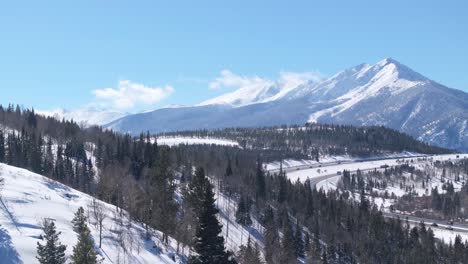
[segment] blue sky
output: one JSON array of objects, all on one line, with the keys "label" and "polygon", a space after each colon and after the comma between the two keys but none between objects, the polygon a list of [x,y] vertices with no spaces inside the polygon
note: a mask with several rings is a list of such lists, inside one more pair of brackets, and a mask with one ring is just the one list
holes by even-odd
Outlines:
[{"label": "blue sky", "polygon": [[[60,107],[72,109],[95,103],[131,111],[138,111],[174,104],[191,105],[234,89],[235,85],[210,89],[210,83],[227,70],[236,75],[274,80],[283,72],[311,72],[324,76],[328,76],[346,68],[363,62],[374,63],[386,57],[392,57],[421,73],[447,86],[468,91],[468,4],[464,1],[264,1],[175,1],[118,1],[98,0],[62,1],[3,1],[0,5],[0,79],[1,103],[13,102],[41,109]],[[138,92],[118,93],[129,87]]]}]

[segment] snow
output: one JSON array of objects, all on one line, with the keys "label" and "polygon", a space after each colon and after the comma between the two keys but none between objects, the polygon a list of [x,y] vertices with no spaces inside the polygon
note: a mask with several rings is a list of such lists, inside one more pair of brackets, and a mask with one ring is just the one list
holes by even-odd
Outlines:
[{"label": "snow", "polygon": [[[38,263],[35,257],[36,253],[37,242],[44,243],[37,238],[42,232],[40,225],[41,221],[46,218],[54,220],[58,231],[62,232],[60,239],[63,244],[67,245],[66,255],[71,256],[73,247],[77,243],[76,235],[73,231],[71,221],[77,209],[81,206],[87,211],[87,205],[92,201],[92,197],[42,176],[29,171],[0,163],[0,174],[5,181],[1,194],[0,215],[0,238],[3,243],[0,247],[0,256],[3,261],[9,261],[13,263],[25,263],[29,264]],[[103,243],[99,258],[105,263],[174,263],[170,258],[175,254],[173,239],[170,245],[164,246],[159,238],[161,234],[155,231],[155,236],[149,242],[144,239],[144,228],[138,224],[129,220],[125,212],[117,213],[114,206],[103,203],[107,217],[104,222]],[[95,241],[99,242],[99,234],[91,216],[89,226]],[[126,246],[129,250],[126,255],[118,241],[119,233],[122,237],[133,238],[126,241]],[[120,224],[122,219],[124,225]]]},{"label": "snow", "polygon": [[321,180],[318,184],[317,182],[316,189],[318,190],[322,189],[325,192],[327,192],[331,190],[336,190],[338,186],[338,183],[341,177],[342,176],[336,176],[322,181]]},{"label": "snow", "polygon": [[168,137],[162,136],[164,137],[157,137],[157,140],[156,138],[158,144],[163,145],[174,146],[182,144],[193,145],[199,144],[214,145],[229,146],[236,147],[240,145],[237,142],[226,139],[218,138],[214,138],[206,137],[202,138],[198,137]]},{"label": "snow", "polygon": [[252,242],[254,242],[258,245],[260,250],[263,251],[264,246],[263,239],[263,228],[259,221],[252,216],[252,225],[249,227],[245,227],[239,224],[235,220],[235,213],[237,209],[237,202],[231,199],[224,194],[217,191],[216,196],[217,202],[217,206],[220,212],[218,218],[220,222],[223,226],[223,230],[222,234],[225,238],[226,246],[227,249],[233,252],[238,252],[240,245],[247,245],[249,235]]},{"label": "snow", "polygon": [[353,160],[352,157],[348,156],[324,156],[326,157],[321,157],[319,163],[315,160],[308,160],[304,159],[300,160],[289,159],[281,161],[270,162],[270,163],[265,164],[265,168],[267,171],[278,170],[282,165],[283,169],[314,165],[333,162],[344,161],[349,161]]},{"label": "snow", "polygon": [[457,235],[460,235],[462,239],[463,243],[464,241],[468,241],[468,233],[462,232],[457,232],[455,231],[438,228],[432,228],[435,237],[442,240],[443,241],[448,244],[451,243],[453,244]]},{"label": "snow", "polygon": [[72,111],[61,108],[50,110],[42,110],[35,111],[40,115],[53,117],[58,120],[66,119],[67,120],[73,120],[78,123],[84,124],[85,126],[92,125],[103,125],[107,124],[124,116],[128,114],[122,112],[102,109],[90,106],[88,106],[78,109]]},{"label": "snow", "polygon": [[[418,74],[413,72],[408,68],[400,64],[391,58],[387,58],[372,66],[365,64],[361,67],[357,68],[358,72],[354,73],[342,82],[340,79],[336,80],[335,79],[346,73],[344,72],[339,75],[335,76],[327,81],[333,85],[325,85],[314,89],[318,91],[323,90],[321,93],[327,94],[334,90],[347,91],[331,101],[337,104],[332,107],[328,108],[312,113],[309,118],[309,122],[317,122],[319,118],[326,115],[335,116],[346,111],[361,102],[370,98],[389,92],[393,95],[396,95],[421,84],[427,80]],[[362,78],[367,81],[362,82]]]},{"label": "snow", "polygon": [[[334,164],[329,166],[315,167],[315,168],[292,171],[287,173],[287,177],[293,182],[299,181],[304,182],[308,179],[312,179],[323,176],[332,175],[336,175],[344,170],[353,171],[357,171],[358,169],[362,171],[371,170],[380,168],[385,165],[392,166],[399,165],[401,161],[410,161],[412,158],[415,162],[417,158],[411,157],[406,158],[401,158],[387,159],[367,161],[346,163],[338,164]],[[468,158],[468,154],[445,154],[447,155],[440,155],[430,156],[433,161],[439,160],[442,161],[446,160],[455,159],[457,155],[461,158]]]},{"label": "snow", "polygon": [[311,72],[298,73],[288,72],[281,72],[278,80],[274,81],[256,76],[251,77],[241,76],[235,74],[227,70],[221,72],[222,76],[215,79],[217,80],[209,85],[213,88],[219,88],[223,86],[230,87],[238,87],[238,89],[234,91],[205,101],[196,106],[217,105],[229,105],[235,107],[239,107],[257,103],[264,103],[274,101],[282,98],[302,85],[313,83],[320,80],[322,78],[318,74]]},{"label": "snow", "polygon": [[377,155],[372,156],[371,158],[365,157],[355,157],[347,155],[324,156],[320,157],[319,161],[302,159],[300,160],[291,159],[287,159],[282,161],[276,161],[268,163],[264,165],[266,171],[270,171],[279,170],[281,165],[284,169],[298,168],[303,167],[321,165],[326,165],[329,163],[345,162],[360,161],[368,159],[385,158],[390,158],[413,157],[424,156],[424,154],[417,153],[411,152],[402,152],[400,153],[388,153]]}]

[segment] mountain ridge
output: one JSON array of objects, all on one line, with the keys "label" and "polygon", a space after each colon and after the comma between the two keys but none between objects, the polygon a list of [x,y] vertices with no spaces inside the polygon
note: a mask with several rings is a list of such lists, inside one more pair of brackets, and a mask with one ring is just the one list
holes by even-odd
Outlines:
[{"label": "mountain ridge", "polygon": [[[208,129],[238,126],[246,127],[297,124],[312,122],[358,125],[383,125],[409,134],[414,137],[435,145],[463,150],[468,150],[468,132],[466,122],[468,118],[468,94],[462,91],[449,88],[426,77],[407,66],[391,58],[386,58],[373,65],[363,63],[349,68],[321,81],[304,81],[293,87],[284,87],[278,82],[252,90],[256,92],[249,98],[248,90],[243,88],[228,94],[231,103],[237,100],[248,103],[230,104],[223,104],[213,100],[195,106],[172,109],[165,108],[142,114],[125,116],[104,126],[119,131],[137,134],[143,131],[158,132],[204,128]],[[256,97],[260,93],[267,96]],[[241,98],[236,98],[235,94],[240,94]]]}]

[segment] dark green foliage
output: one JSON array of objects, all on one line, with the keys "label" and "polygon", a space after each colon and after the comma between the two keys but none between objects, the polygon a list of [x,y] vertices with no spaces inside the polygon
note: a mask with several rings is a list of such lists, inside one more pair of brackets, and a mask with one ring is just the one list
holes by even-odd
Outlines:
[{"label": "dark green foliage", "polygon": [[72,220],[73,227],[73,231],[77,233],[81,233],[82,232],[88,228],[86,223],[87,219],[86,215],[85,217],[84,209],[83,207],[79,207],[73,219]]},{"label": "dark green foliage", "polygon": [[278,161],[281,157],[290,158],[308,158],[313,157],[317,160],[322,155],[340,155],[347,154],[361,156],[367,156],[385,151],[392,151],[396,152],[409,151],[432,154],[449,153],[450,150],[430,146],[414,139],[406,134],[380,126],[358,127],[343,125],[307,124],[304,126],[289,126],[262,128],[229,128],[217,130],[205,130],[164,133],[167,135],[179,135],[204,137],[208,136],[226,138],[236,141],[242,146],[254,149],[261,150],[267,149],[278,151],[273,158]]},{"label": "dark green foliage", "polygon": [[305,253],[304,251],[305,251],[304,241],[302,237],[302,227],[297,222],[296,227],[294,239],[294,243],[295,253],[296,257],[301,258],[303,258]]},{"label": "dark green foliage", "polygon": [[241,245],[237,254],[237,259],[238,263],[243,264],[263,264],[263,261],[261,260],[260,251],[257,244],[255,242],[253,246],[249,235],[247,246],[243,245]]},{"label": "dark green foliage", "polygon": [[175,230],[176,218],[176,214],[178,209],[178,205],[175,200],[175,187],[173,174],[170,170],[169,149],[166,147],[161,148],[160,157],[158,165],[154,167],[153,172],[147,177],[147,194],[151,203],[151,219],[154,227],[160,230],[163,230],[163,241],[168,244],[168,234],[173,234]]},{"label": "dark green foliage", "polygon": [[248,226],[252,225],[252,222],[250,214],[251,202],[250,198],[243,196],[242,195],[239,201],[238,206],[236,213],[236,222],[244,226]]},{"label": "dark green foliage", "polygon": [[262,199],[265,198],[266,193],[265,184],[265,176],[263,170],[261,161],[258,158],[257,162],[257,166],[255,182],[256,190],[256,196],[258,199]]},{"label": "dark green foliage", "polygon": [[287,220],[285,226],[284,224],[283,232],[283,236],[281,242],[281,250],[280,263],[289,264],[295,264],[297,261],[295,243],[295,239],[293,231],[291,226]]},{"label": "dark green foliage", "polygon": [[198,217],[198,225],[196,231],[196,238],[194,248],[197,255],[191,256],[189,262],[190,263],[201,263],[205,264],[212,263],[235,263],[232,259],[230,253],[225,250],[223,236],[221,235],[222,227],[217,218],[218,210],[215,206],[215,202],[214,195],[211,184],[205,176],[202,168],[198,168],[191,186],[192,200],[196,214]]},{"label": "dark green foliage", "polygon": [[271,207],[267,207],[264,214],[264,219],[263,223],[265,228],[264,230],[265,246],[265,259],[267,263],[271,263],[278,264],[280,259],[280,248],[281,248],[279,235],[278,232],[277,225],[275,220],[273,211]]},{"label": "dark green foliage", "polygon": [[45,244],[37,243],[37,258],[40,264],[64,264],[66,261],[65,253],[66,249],[66,246],[61,244],[59,240],[59,237],[61,233],[56,231],[55,225],[53,221],[44,220],[43,224],[44,234],[42,238],[45,242]]},{"label": "dark green foliage", "polygon": [[74,218],[72,221],[73,226],[73,230],[77,233],[78,237],[78,241],[73,250],[73,254],[71,257],[73,264],[97,264],[97,256],[96,252],[94,248],[94,241],[90,233],[90,231],[86,223],[87,219],[84,215],[84,211],[81,206],[76,213]]}]

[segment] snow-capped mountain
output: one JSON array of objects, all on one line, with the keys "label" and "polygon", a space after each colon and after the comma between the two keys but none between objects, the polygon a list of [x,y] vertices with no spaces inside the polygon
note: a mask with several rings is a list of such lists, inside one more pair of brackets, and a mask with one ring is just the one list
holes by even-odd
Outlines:
[{"label": "snow-capped mountain", "polygon": [[[225,105],[235,107],[239,107],[257,103],[263,103],[277,100],[284,97],[290,92],[299,86],[307,83],[312,84],[317,80],[318,76],[312,76],[308,73],[294,73],[282,72],[278,81],[270,81],[257,77],[247,80],[243,79],[236,81],[240,83],[240,88],[232,92],[207,100],[197,105],[198,106],[213,105]],[[230,71],[224,74],[231,74]]]},{"label": "snow-capped mountain", "polygon": [[273,82],[265,86],[251,87],[244,87],[234,92],[204,102],[196,106],[173,109],[162,109],[142,114],[126,116],[107,125],[116,130],[138,134],[142,131],[158,132],[205,128],[217,128],[237,126],[265,126],[287,124],[302,124],[306,122],[317,122],[359,125],[382,125],[402,131],[422,140],[436,145],[464,150],[468,150],[468,94],[458,90],[448,88],[420,74],[391,58],[387,58],[373,65],[363,64],[347,69],[321,81],[316,82],[308,81],[286,86],[280,82]]},{"label": "snow-capped mountain", "polygon": [[86,107],[71,111],[62,108],[58,108],[54,110],[50,111],[37,111],[40,115],[50,116],[60,120],[63,119],[69,120],[73,120],[78,123],[83,124],[87,126],[92,125],[103,125],[118,119],[128,114],[122,112],[102,109],[96,107],[90,106],[86,106]]}]

